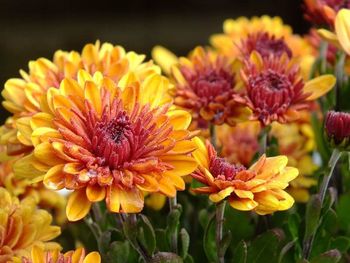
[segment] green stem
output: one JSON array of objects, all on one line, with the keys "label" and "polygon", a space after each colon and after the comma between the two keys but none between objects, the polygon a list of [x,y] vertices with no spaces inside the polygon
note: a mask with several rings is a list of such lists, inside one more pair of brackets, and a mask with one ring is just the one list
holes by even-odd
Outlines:
[{"label": "green stem", "polygon": [[[172,252],[176,253],[177,255],[178,251],[177,245],[178,243],[178,232],[177,230],[172,234],[171,239],[171,248]],[[173,211],[177,206],[177,197],[175,196],[176,197],[169,198],[169,205],[170,211]]]},{"label": "green stem", "polygon": [[270,126],[266,126],[262,128],[260,135],[260,141],[259,156],[264,155],[262,154],[267,154],[268,146],[268,135],[270,130]]},{"label": "green stem", "polygon": [[224,263],[225,261],[224,256],[225,253],[222,248],[223,248],[221,244],[222,243],[223,235],[223,229],[224,217],[226,201],[222,201],[216,204],[216,243],[217,251],[218,263]]},{"label": "green stem", "polygon": [[215,125],[210,123],[209,125],[210,131],[210,139],[211,143],[213,146],[215,150],[217,150],[216,137],[216,132]]},{"label": "green stem", "polygon": [[[323,203],[326,195],[330,180],[333,174],[333,172],[340,157],[341,157],[341,153],[338,149],[334,149],[331,157],[328,164],[328,174],[326,174],[323,178],[321,186],[319,192],[321,209],[323,207]],[[308,259],[311,253],[314,240],[317,229],[316,230],[307,240],[305,240],[303,248],[303,257],[304,259]]]},{"label": "green stem", "polygon": [[341,52],[337,61],[337,63],[335,69],[335,73],[337,81],[336,83],[335,90],[335,110],[338,111],[340,110],[340,100],[341,90],[343,85],[344,71],[344,67],[346,56],[345,52]]},{"label": "green stem", "polygon": [[327,70],[327,59],[328,43],[326,41],[322,41],[320,45],[320,59],[321,57],[320,66],[320,74],[325,74]]}]

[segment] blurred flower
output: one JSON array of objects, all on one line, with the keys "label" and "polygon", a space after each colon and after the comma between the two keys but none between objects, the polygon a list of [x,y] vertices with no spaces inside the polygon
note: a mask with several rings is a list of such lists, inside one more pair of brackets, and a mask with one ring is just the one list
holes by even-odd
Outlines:
[{"label": "blurred flower", "polygon": [[316,25],[320,25],[322,26],[327,25],[333,27],[334,20],[337,13],[340,9],[345,8],[350,8],[350,2],[346,0],[304,0],[304,10],[305,12],[304,17],[311,22]]},{"label": "blurred flower", "polygon": [[[307,77],[314,60],[313,49],[305,39],[293,33],[291,27],[287,25],[285,25],[280,17],[275,17],[264,16],[260,17],[254,17],[250,19],[243,17],[236,19],[228,19],[224,21],[222,34],[215,34],[210,39],[211,44],[217,49],[219,53],[234,59],[241,55],[243,49],[244,53],[253,52],[253,46],[258,53],[262,52],[261,56],[266,56],[269,52],[281,54],[283,50],[288,53],[291,51],[293,58],[299,62],[301,66],[303,76]],[[241,43],[248,43],[251,48],[244,48],[244,44]]]},{"label": "blurred flower", "polygon": [[59,250],[55,250],[45,251],[41,248],[37,246],[33,246],[30,257],[25,257],[21,259],[17,258],[14,259],[14,263],[101,263],[101,258],[98,252],[92,252],[86,255],[85,249],[79,248],[74,251],[69,251],[63,254]]},{"label": "blurred flower", "polygon": [[3,106],[13,114],[1,130],[0,142],[8,146],[8,152],[13,155],[23,152],[27,152],[32,150],[32,143],[25,134],[30,121],[30,117],[36,113],[41,111],[40,106],[41,100],[49,88],[53,87],[58,88],[62,79],[66,77],[76,79],[79,70],[83,69],[92,74],[97,71],[117,82],[127,73],[131,71],[137,73],[138,78],[143,79],[150,74],[159,73],[161,70],[150,61],[143,64],[145,56],[136,54],[135,52],[127,52],[120,46],[114,46],[108,43],[103,43],[101,47],[98,40],[95,44],[87,44],[80,54],[74,51],[66,52],[60,50],[54,53],[53,62],[45,58],[40,58],[34,61],[29,61],[29,72],[20,71],[22,78],[13,78],[8,80],[5,85],[2,95],[4,98]]},{"label": "blurred flower", "polygon": [[[322,39],[315,29],[311,29],[306,37],[306,38],[313,47],[314,49],[315,57],[319,57],[319,50],[321,45]],[[328,62],[333,65],[336,61],[336,59],[337,47],[329,43],[327,46],[327,51],[326,55],[327,61]]]},{"label": "blurred flower", "polygon": [[223,157],[230,163],[240,164],[248,167],[251,163],[255,154],[258,152],[259,148],[258,138],[260,131],[260,122],[248,121],[246,122],[240,123],[233,127],[225,125],[219,126],[216,127],[217,133],[218,142],[218,146],[221,150],[219,155]]},{"label": "blurred flower", "polygon": [[278,149],[279,153],[288,157],[288,165],[295,167],[299,170],[299,175],[295,180],[291,181],[287,190],[297,202],[307,202],[310,196],[309,191],[310,187],[317,185],[317,180],[313,177],[313,173],[319,168],[313,161],[311,156],[312,152],[315,148],[315,143],[314,134],[310,122],[299,122],[285,124],[273,123],[270,135],[274,136],[278,141]]},{"label": "blurred flower", "polygon": [[264,155],[254,164],[248,169],[243,166],[228,163],[226,160],[218,157],[216,152],[211,144],[207,140],[206,145],[198,138],[193,138],[195,144],[196,142],[198,149],[192,153],[199,165],[197,169],[191,176],[206,186],[193,189],[196,193],[209,194],[210,201],[219,202],[227,198],[231,206],[236,209],[245,211],[252,210],[261,215],[269,214],[277,211],[289,209],[293,205],[294,200],[288,193],[283,190],[287,187],[289,182],[297,177],[298,173],[298,169],[291,167],[286,167],[288,160],[286,156],[279,156],[266,158]]},{"label": "blurred flower", "polygon": [[335,24],[334,22],[335,31],[334,33],[327,30],[323,29],[318,30],[318,32],[324,39],[328,41],[332,44],[344,50],[346,54],[350,55],[350,9],[341,9],[337,14],[335,18]]},{"label": "blurred flower", "polygon": [[185,186],[182,176],[189,174],[195,169],[197,164],[189,155],[196,147],[189,139],[193,136],[187,129],[191,121],[190,113],[173,108],[168,96],[169,80],[157,74],[150,75],[141,83],[133,72],[126,74],[119,82],[117,87],[115,82],[98,72],[92,76],[85,71],[79,71],[77,81],[69,78],[63,80],[59,88],[48,89],[47,98],[42,107],[43,112],[34,115],[31,120],[33,132],[29,134],[35,148],[34,153],[16,162],[15,171],[18,175],[33,177],[32,172],[28,173],[28,167],[33,167],[40,171],[39,179],[43,177],[45,186],[50,189],[59,189],[66,188],[74,191],[69,198],[66,210],[67,216],[70,221],[80,220],[89,212],[91,204],[105,199],[108,209],[112,212],[134,213],[142,211],[144,203],[144,192],[160,192],[168,196],[176,196],[176,190],[184,190]]},{"label": "blurred flower", "polygon": [[285,42],[283,37],[279,38],[267,32],[256,32],[248,35],[244,40],[243,38],[240,47],[240,49],[244,56],[249,57],[252,52],[256,51],[264,58],[271,56],[271,55],[279,57],[286,53],[290,59],[292,56],[292,52]]},{"label": "blurred flower", "polygon": [[289,122],[299,118],[299,111],[308,107],[308,102],[315,100],[329,91],[334,85],[336,80],[334,76],[330,75],[324,75],[313,79],[305,83],[304,82],[300,73],[299,65],[292,60],[290,60],[286,54],[279,57],[270,57],[263,59],[259,53],[253,52],[249,59],[245,60],[245,64],[241,71],[241,76],[245,84],[246,94],[242,96],[235,96],[237,102],[247,105],[253,112],[253,118],[260,121],[263,125],[267,125],[274,121],[283,122]]},{"label": "blurred flower", "polygon": [[348,149],[349,145],[350,133],[350,113],[345,112],[341,112],[329,111],[326,116],[325,121],[325,129],[326,135],[331,144],[335,147],[338,147],[342,149]]},{"label": "blurred flower", "polygon": [[47,211],[36,208],[37,203],[34,197],[27,197],[20,201],[16,197],[12,197],[6,189],[0,187],[0,212],[1,216],[0,227],[0,262],[11,262],[13,256],[22,257],[29,257],[32,246],[36,245],[45,249],[60,249],[60,247],[57,243],[51,242],[47,242],[57,237],[60,233],[60,227],[51,225],[52,219],[51,215]]},{"label": "blurred flower", "polygon": [[164,206],[166,202],[166,198],[163,194],[157,193],[151,193],[147,195],[146,194],[145,201],[146,206],[147,206],[157,211],[162,209]]},{"label": "blurred flower", "polygon": [[[201,122],[201,119],[205,121],[218,125],[225,123],[233,125],[242,120],[246,120],[251,112],[245,107],[243,107],[234,101],[232,95],[236,92],[235,89],[236,84],[235,75],[237,71],[237,67],[233,61],[217,54],[211,50],[206,50],[201,47],[196,47],[190,54],[188,58],[182,57],[178,59],[178,63],[174,64],[171,68],[171,77],[175,85],[175,89],[171,90],[171,92],[175,98],[174,103],[180,107],[189,110],[192,114],[195,121]],[[158,47],[153,52],[156,61],[162,61],[162,55],[166,61],[170,61],[166,57],[164,49]]]}]

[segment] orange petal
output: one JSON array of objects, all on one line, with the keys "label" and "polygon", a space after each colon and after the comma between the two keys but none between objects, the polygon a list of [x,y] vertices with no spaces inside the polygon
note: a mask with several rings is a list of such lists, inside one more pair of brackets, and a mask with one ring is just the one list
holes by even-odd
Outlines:
[{"label": "orange petal", "polygon": [[92,252],[88,254],[83,261],[83,263],[99,263],[101,262],[101,258],[99,253],[97,252]]},{"label": "orange petal", "polygon": [[66,208],[66,214],[69,221],[77,221],[85,217],[89,212],[91,207],[91,203],[87,198],[85,189],[79,189],[81,190],[76,190],[69,196]]},{"label": "orange petal", "polygon": [[106,195],[106,191],[104,187],[101,187],[97,185],[89,185],[86,189],[86,195],[89,200],[89,201],[93,202],[97,202],[102,200],[104,199]]}]

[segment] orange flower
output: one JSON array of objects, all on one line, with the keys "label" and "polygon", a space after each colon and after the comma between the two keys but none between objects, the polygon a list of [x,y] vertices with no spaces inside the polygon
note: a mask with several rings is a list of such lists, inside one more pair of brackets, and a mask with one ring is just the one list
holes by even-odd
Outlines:
[{"label": "orange flower", "polygon": [[343,8],[350,8],[350,3],[346,0],[304,0],[305,18],[311,22],[317,25],[327,25],[333,27],[335,17],[339,10]]},{"label": "orange flower", "polygon": [[209,194],[209,199],[214,202],[219,202],[227,198],[231,206],[236,209],[245,211],[252,210],[261,215],[269,214],[277,211],[289,209],[293,205],[294,200],[288,193],[284,191],[290,181],[297,177],[298,173],[298,169],[291,167],[286,167],[288,160],[286,156],[279,156],[266,158],[264,155],[253,165],[248,169],[240,165],[231,164],[219,157],[211,144],[207,140],[206,145],[198,138],[193,138],[198,148],[193,154],[199,165],[198,169],[191,175],[206,186],[194,189],[196,193]]},{"label": "orange flower", "polygon": [[188,175],[195,169],[197,164],[189,155],[196,147],[189,139],[193,136],[187,129],[191,121],[191,115],[185,111],[173,108],[168,96],[169,80],[157,74],[150,75],[141,83],[133,72],[128,73],[119,82],[117,87],[115,82],[98,72],[91,76],[85,71],[79,71],[77,81],[69,78],[63,80],[59,88],[52,88],[48,90],[46,99],[42,103],[43,112],[34,115],[31,120],[33,131],[27,134],[35,147],[33,154],[26,156],[15,164],[15,174],[32,177],[33,171],[28,172],[28,167],[33,167],[40,172],[35,180],[44,180],[44,184],[50,189],[59,189],[66,188],[75,191],[69,198],[66,210],[68,219],[72,221],[81,219],[89,212],[91,204],[105,199],[109,210],[113,212],[134,213],[141,211],[145,202],[143,192],[160,192],[168,196],[176,196],[176,190],[184,190],[185,186],[182,176]]},{"label": "orange flower", "polygon": [[120,46],[114,46],[108,43],[103,43],[101,47],[98,40],[95,45],[89,43],[85,46],[80,54],[74,51],[66,52],[59,50],[54,55],[53,62],[45,58],[40,58],[35,61],[29,61],[29,72],[20,71],[22,78],[13,78],[8,80],[2,93],[5,100],[2,105],[13,114],[1,131],[1,143],[8,145],[8,152],[13,155],[23,152],[27,152],[32,150],[32,142],[26,139],[25,133],[27,129],[29,118],[36,113],[41,111],[40,106],[41,99],[46,93],[49,88],[53,87],[58,88],[62,79],[66,77],[76,79],[79,70],[83,69],[92,74],[97,71],[117,82],[128,72],[132,71],[136,73],[141,80],[150,74],[159,73],[161,70],[150,61],[143,64],[145,56],[136,54],[135,52],[127,52]]},{"label": "orange flower", "polygon": [[98,252],[92,252],[86,255],[85,249],[79,248],[74,251],[69,251],[63,254],[58,251],[60,250],[55,250],[45,251],[41,248],[37,246],[33,246],[30,257],[26,257],[21,259],[17,258],[14,259],[14,263],[101,263],[101,258]]},{"label": "orange flower", "polygon": [[285,54],[280,57],[271,56],[267,58],[262,58],[260,54],[254,51],[251,55],[249,59],[245,60],[245,64],[241,71],[241,76],[245,84],[246,92],[243,96],[234,95],[236,99],[239,103],[247,105],[253,112],[253,119],[259,120],[263,125],[267,125],[274,121],[282,122],[287,122],[295,120],[299,118],[299,111],[308,107],[308,103],[320,97],[329,91],[334,85],[336,80],[333,75],[324,75],[311,80],[305,83],[300,73],[299,66],[295,61],[291,60]]},{"label": "orange flower", "polygon": [[28,197],[20,201],[16,197],[12,197],[6,189],[0,187],[0,213],[1,217],[0,224],[0,262],[10,262],[13,256],[21,257],[24,256],[26,257],[30,255],[31,248],[35,245],[48,249],[59,249],[60,247],[57,243],[49,242],[60,234],[60,228],[56,226],[51,226],[52,217],[46,210],[40,210],[36,208],[36,200],[32,197]]},{"label": "orange flower", "polygon": [[236,93],[235,88],[236,83],[235,76],[237,70],[233,62],[222,56],[220,56],[209,50],[205,50],[201,47],[196,47],[188,58],[181,57],[178,64],[172,67],[172,72],[171,76],[175,84],[175,88],[173,94],[175,98],[174,102],[178,106],[191,111],[195,119],[203,119],[218,125],[225,123],[232,125],[246,118],[251,113],[247,108],[240,105],[233,100],[233,94]]},{"label": "orange flower", "polygon": [[230,127],[226,125],[218,126],[216,127],[217,133],[218,142],[218,146],[221,150],[219,155],[223,157],[230,163],[240,164],[245,166],[249,166],[255,154],[258,152],[259,148],[258,138],[260,131],[260,123],[258,122],[249,121],[247,122],[240,123],[233,127]]}]

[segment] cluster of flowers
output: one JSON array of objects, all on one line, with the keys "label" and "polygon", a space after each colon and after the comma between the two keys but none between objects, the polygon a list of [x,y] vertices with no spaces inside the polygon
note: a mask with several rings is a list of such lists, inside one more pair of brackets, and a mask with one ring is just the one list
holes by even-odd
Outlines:
[{"label": "cluster of flowers", "polygon": [[[224,33],[211,36],[211,47],[197,47],[186,57],[178,57],[163,47],[157,46],[152,50],[153,61],[145,61],[145,56],[108,43],[86,44],[81,53],[57,51],[51,61],[44,58],[29,62],[29,72],[20,71],[21,77],[8,79],[2,92],[4,99],[3,106],[12,114],[1,128],[0,201],[0,262],[76,262],[93,263],[102,261],[97,251],[87,254],[81,248],[61,255],[59,244],[50,241],[60,234],[60,227],[51,225],[52,217],[48,211],[55,215],[55,221],[59,226],[66,220],[77,221],[87,216],[94,203],[104,201],[109,212],[128,214],[141,212],[145,204],[159,210],[164,204],[166,197],[174,198],[178,191],[185,190],[187,182],[193,178],[202,184],[192,192],[208,195],[211,201],[219,204],[227,200],[232,208],[244,211],[252,210],[261,215],[291,208],[295,200],[305,203],[309,198],[309,187],[318,184],[312,174],[318,168],[311,156],[315,148],[314,135],[311,125],[311,111],[323,119],[322,112],[317,100],[335,87],[336,79],[333,75],[313,71],[312,66],[320,55],[318,49],[323,37],[330,42],[326,56],[328,63],[335,63],[335,52],[340,49],[350,55],[350,11],[336,1],[307,0],[305,4],[306,17],[316,24],[327,25],[329,30],[312,31],[307,37],[298,36],[277,17],[262,17],[230,19],[224,22]],[[326,118],[326,131],[333,144],[344,149],[349,146],[350,126],[350,115],[343,112],[330,112]],[[273,156],[266,151],[267,140],[277,137],[279,155]],[[55,190],[70,189],[68,200]]]}]

